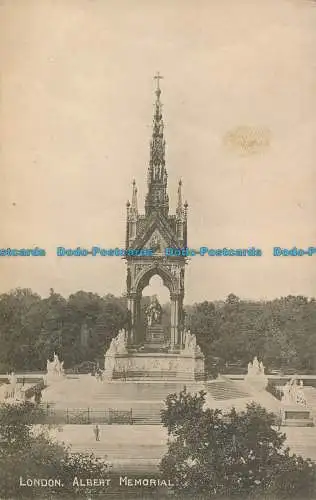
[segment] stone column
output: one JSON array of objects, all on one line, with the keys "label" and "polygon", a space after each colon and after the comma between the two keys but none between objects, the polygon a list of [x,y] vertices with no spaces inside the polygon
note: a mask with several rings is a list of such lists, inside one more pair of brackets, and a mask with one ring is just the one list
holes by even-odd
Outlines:
[{"label": "stone column", "polygon": [[181,293],[179,297],[178,304],[178,345],[179,343],[182,347],[183,341],[183,334],[185,326],[184,323],[184,319],[183,298],[183,293]]},{"label": "stone column", "polygon": [[178,336],[179,324],[179,296],[176,294],[172,294],[170,295],[171,303],[171,349],[175,348],[175,346],[177,346],[179,342]]},{"label": "stone column", "polygon": [[137,295],[135,298],[135,320],[134,324],[135,338],[135,343],[137,344],[141,343],[143,339],[140,338],[141,331],[140,327],[141,311],[141,295]]},{"label": "stone column", "polygon": [[130,312],[130,325],[128,342],[130,345],[136,343],[136,335],[137,315],[136,311],[137,307],[137,298],[136,293],[130,293],[128,296],[128,309]]}]

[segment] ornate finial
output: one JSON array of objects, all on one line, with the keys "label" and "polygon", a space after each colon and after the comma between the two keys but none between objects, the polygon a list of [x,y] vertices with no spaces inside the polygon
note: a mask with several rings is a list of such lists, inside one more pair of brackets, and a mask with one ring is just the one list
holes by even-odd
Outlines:
[{"label": "ornate finial", "polygon": [[133,187],[132,196],[131,210],[134,215],[137,215],[138,213],[137,196],[137,191],[136,182],[134,178],[132,183]]},{"label": "ornate finial", "polygon": [[185,217],[187,217],[188,211],[188,203],[189,202],[185,201],[184,206],[184,213]]},{"label": "ornate finial", "polygon": [[178,201],[177,206],[176,213],[179,218],[181,218],[183,214],[182,194],[182,182],[180,178],[178,185]]},{"label": "ornate finial", "polygon": [[157,73],[154,77],[155,80],[156,78],[157,84],[156,94],[158,98],[159,99],[161,93],[160,84],[160,79],[163,79],[163,75],[162,77],[158,71]]}]

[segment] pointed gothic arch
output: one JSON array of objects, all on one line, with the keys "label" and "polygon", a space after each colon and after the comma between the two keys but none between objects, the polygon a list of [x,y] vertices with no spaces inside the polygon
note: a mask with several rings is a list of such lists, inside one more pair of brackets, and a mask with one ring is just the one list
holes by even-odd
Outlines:
[{"label": "pointed gothic arch", "polygon": [[164,286],[167,287],[170,293],[170,297],[177,292],[177,280],[173,274],[158,264],[153,264],[152,266],[140,272],[135,282],[135,291],[137,295],[141,295],[145,287],[149,285],[151,278],[155,276],[159,276],[162,280]]}]

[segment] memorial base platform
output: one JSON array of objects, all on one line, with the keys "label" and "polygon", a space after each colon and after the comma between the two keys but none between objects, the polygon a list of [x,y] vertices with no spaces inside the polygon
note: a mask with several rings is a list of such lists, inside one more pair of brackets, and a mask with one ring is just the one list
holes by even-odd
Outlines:
[{"label": "memorial base platform", "polygon": [[138,353],[118,354],[114,357],[113,364],[114,365],[112,377],[113,381],[118,379],[125,380],[131,379],[140,380],[192,380],[204,380],[204,359],[203,355],[184,354],[180,352],[169,353],[163,352],[136,352]]}]

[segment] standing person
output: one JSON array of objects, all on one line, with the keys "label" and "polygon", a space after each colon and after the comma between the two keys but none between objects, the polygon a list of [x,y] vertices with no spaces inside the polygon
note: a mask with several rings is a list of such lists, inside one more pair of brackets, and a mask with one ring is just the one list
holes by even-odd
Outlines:
[{"label": "standing person", "polygon": [[282,423],[282,410],[281,408],[279,413],[278,420],[278,431],[280,431]]},{"label": "standing person", "polygon": [[94,433],[96,441],[100,441],[100,429],[97,423],[94,428]]},{"label": "standing person", "polygon": [[40,402],[41,397],[41,393],[38,388],[36,388],[34,394],[34,402],[37,404],[41,403]]}]

